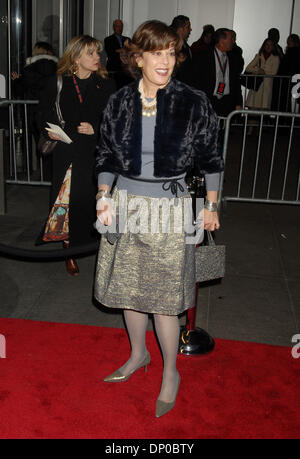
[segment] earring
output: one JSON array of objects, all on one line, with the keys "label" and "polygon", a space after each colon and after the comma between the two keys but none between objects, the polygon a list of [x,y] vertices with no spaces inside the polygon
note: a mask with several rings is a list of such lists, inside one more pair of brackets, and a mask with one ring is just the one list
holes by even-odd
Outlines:
[{"label": "earring", "polygon": [[141,61],[138,62],[138,67],[141,68],[143,67],[143,65]]},{"label": "earring", "polygon": [[74,75],[77,73],[78,69],[78,64],[76,63],[74,63],[72,70]]}]

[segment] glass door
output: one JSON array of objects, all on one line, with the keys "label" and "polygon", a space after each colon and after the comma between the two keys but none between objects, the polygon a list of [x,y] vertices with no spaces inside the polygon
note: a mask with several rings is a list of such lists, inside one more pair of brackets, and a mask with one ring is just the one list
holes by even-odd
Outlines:
[{"label": "glass door", "polygon": [[64,9],[64,2],[61,0],[53,0],[50,2],[47,0],[32,0],[32,47],[38,41],[49,42],[53,47],[57,56],[61,55],[62,53],[64,43],[63,42]]},{"label": "glass door", "polygon": [[51,44],[55,50],[57,56],[61,57],[66,45],[71,38],[75,36],[83,33],[83,18],[84,0],[52,0],[50,3],[49,0],[32,0],[32,42],[33,46],[36,41],[45,41]]},{"label": "glass door", "polygon": [[[0,36],[6,37],[7,47],[7,53],[5,57],[7,61],[6,72],[6,80],[8,84],[7,98],[13,99],[5,113],[9,128],[9,179],[19,183],[33,183],[31,179],[31,173],[35,174],[38,169],[37,162],[38,157],[35,152],[35,142],[33,142],[33,132],[27,110],[27,105],[21,102],[25,96],[23,91],[18,92],[23,86],[19,82],[26,64],[26,59],[33,55],[33,47],[37,41],[47,42],[52,45],[57,56],[61,56],[68,41],[74,36],[83,32],[83,10],[84,0],[0,0],[0,12],[3,23]],[[5,71],[5,59],[0,56],[1,66]],[[40,166],[41,180],[43,183],[42,165]],[[6,9],[3,7],[6,2]]]},{"label": "glass door", "polygon": [[[7,2],[0,2],[0,37],[1,47],[3,51],[7,49],[8,29],[8,15]],[[5,52],[3,52],[0,56],[0,74],[4,76],[6,81],[7,78],[8,66],[8,61],[7,56]]]}]

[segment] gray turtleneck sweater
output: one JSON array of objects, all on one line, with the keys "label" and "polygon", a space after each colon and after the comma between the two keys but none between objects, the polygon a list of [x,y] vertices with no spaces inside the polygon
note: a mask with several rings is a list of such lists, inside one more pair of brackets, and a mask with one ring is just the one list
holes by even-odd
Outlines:
[{"label": "gray turtleneck sweater", "polygon": [[[128,193],[140,196],[145,196],[157,198],[168,197],[174,197],[170,189],[162,189],[162,183],[158,183],[139,181],[110,173],[103,172],[98,175],[98,185],[103,184],[107,185],[111,187],[116,178],[117,180],[116,185],[118,189],[127,190]],[[154,116],[148,118],[148,117],[143,116],[142,123],[142,162],[141,173],[139,179],[161,180],[161,178],[154,177],[153,173],[154,153],[154,134],[156,119]],[[218,191],[219,187],[220,173],[214,173],[212,174],[205,174],[206,187],[207,191]],[[177,177],[169,177],[165,179],[168,180],[176,178],[178,182],[182,185],[183,191],[178,189],[177,193],[178,197],[188,194],[188,192],[183,174]]]}]

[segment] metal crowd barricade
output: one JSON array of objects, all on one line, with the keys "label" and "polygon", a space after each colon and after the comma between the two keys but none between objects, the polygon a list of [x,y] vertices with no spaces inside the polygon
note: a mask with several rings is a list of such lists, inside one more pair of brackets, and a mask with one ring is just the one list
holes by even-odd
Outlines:
[{"label": "metal crowd barricade", "polygon": [[6,211],[6,204],[5,185],[4,162],[3,154],[4,152],[4,129],[0,129],[0,215],[4,215]]},{"label": "metal crowd barricade", "polygon": [[[299,151],[300,139],[300,115],[291,113],[254,110],[233,111],[227,118],[224,135],[223,156],[226,166],[221,178],[221,185],[220,202],[234,201],[300,205],[300,155]],[[237,116],[243,120],[243,127],[236,127],[232,121]],[[256,117],[258,121],[254,127],[254,131],[249,134],[249,128],[253,128],[253,124],[249,124],[249,118]],[[264,125],[264,119],[272,117],[274,121],[272,124]],[[230,168],[230,180],[226,181],[226,172]]]},{"label": "metal crowd barricade", "polygon": [[[300,184],[300,156],[296,147],[296,141],[299,142],[300,132],[300,115],[291,113],[270,111],[241,110],[233,112],[227,118],[220,118],[219,122],[222,133],[221,137],[226,167],[233,167],[235,171],[236,183],[236,189],[228,188],[228,183],[223,187],[224,175],[221,180],[222,183],[220,197],[223,196],[223,202],[230,200],[299,204]],[[32,170],[32,163],[34,159],[35,151],[29,147],[30,140],[30,127],[28,121],[28,105],[36,105],[39,101],[5,100],[0,100],[0,107],[9,106],[9,146],[5,146],[3,154],[5,169],[0,165],[5,172],[5,183],[35,185],[50,185],[51,183],[44,180],[43,157],[39,157],[39,168]],[[274,184],[280,188],[280,193],[274,194]],[[248,128],[254,129],[253,136],[247,135]],[[16,123],[15,110],[16,106],[19,110]],[[248,189],[245,185],[245,174],[248,181]],[[268,188],[262,193],[263,184]],[[230,165],[233,156],[235,158],[234,164]],[[249,190],[249,181],[253,183]],[[290,189],[294,190],[292,198]],[[236,117],[240,122],[235,123]],[[20,112],[24,112],[22,117]]]},{"label": "metal crowd barricade", "polygon": [[44,180],[44,171],[43,158],[37,155],[36,147],[31,134],[31,128],[28,113],[28,106],[38,105],[38,101],[34,100],[11,100],[7,99],[0,101],[0,107],[8,107],[8,111],[9,129],[8,133],[9,145],[4,152],[4,156],[6,183],[17,184],[44,185],[48,186],[51,183]]},{"label": "metal crowd barricade", "polygon": [[[262,80],[261,85],[256,92],[259,91],[261,103],[260,105],[256,96],[256,105],[252,109],[261,108],[266,108],[263,103],[265,91],[271,91],[270,98],[273,105],[269,108],[273,111],[290,112],[296,113],[299,109],[299,105],[295,103],[295,99],[292,98],[292,87],[296,84],[292,80],[294,76],[270,75],[242,74],[241,77],[245,83],[242,85],[243,105],[244,110],[247,105],[247,98],[252,88]],[[270,82],[269,88],[265,88],[267,82]],[[251,106],[251,98],[250,96],[249,109]]]}]

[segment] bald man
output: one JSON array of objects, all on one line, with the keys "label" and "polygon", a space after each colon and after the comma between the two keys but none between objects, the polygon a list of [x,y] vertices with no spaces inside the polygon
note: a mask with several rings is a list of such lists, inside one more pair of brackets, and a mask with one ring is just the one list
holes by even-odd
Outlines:
[{"label": "bald man", "polygon": [[105,38],[104,43],[105,50],[107,55],[107,64],[106,66],[108,71],[113,71],[117,72],[122,70],[121,60],[120,59],[120,54],[116,51],[123,47],[125,40],[129,38],[122,35],[123,29],[123,23],[120,19],[116,19],[113,23],[113,27],[114,33],[111,35]]}]

